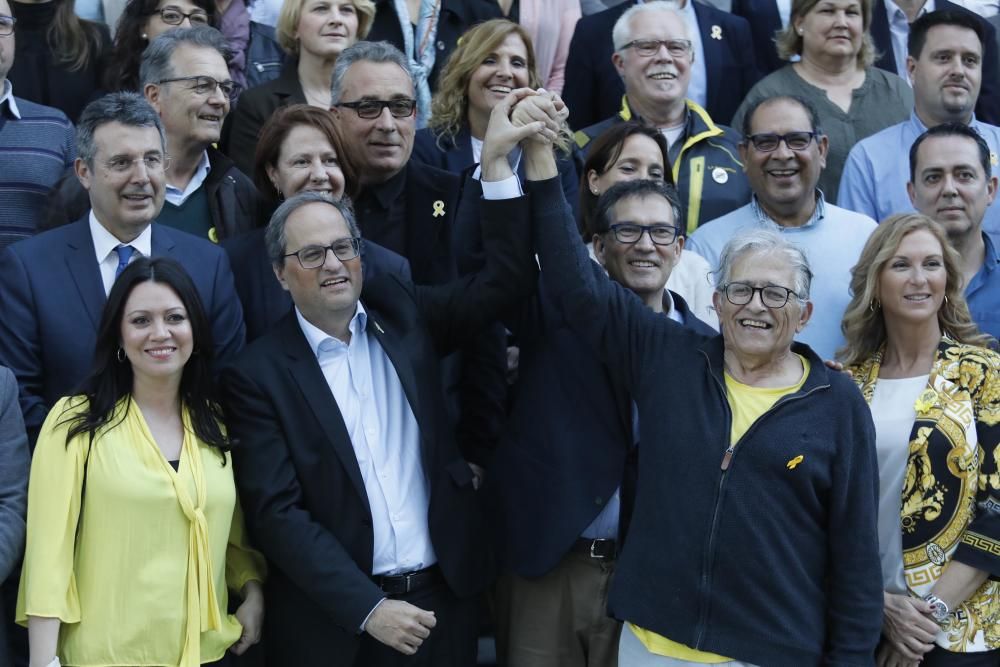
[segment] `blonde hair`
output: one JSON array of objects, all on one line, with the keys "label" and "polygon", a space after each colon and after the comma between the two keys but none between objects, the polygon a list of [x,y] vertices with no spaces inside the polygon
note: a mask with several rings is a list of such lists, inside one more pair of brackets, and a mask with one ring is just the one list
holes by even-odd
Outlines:
[{"label": "blonde hair", "polygon": [[[784,60],[789,60],[795,55],[801,56],[803,52],[803,37],[796,32],[795,25],[795,19],[806,16],[821,0],[792,0],[789,24],[782,30],[776,31],[774,41],[779,57]],[[862,43],[857,56],[857,64],[864,68],[870,67],[876,61],[877,51],[869,31],[872,17],[872,0],[860,0],[863,24]]]},{"label": "blonde hair", "polygon": [[[518,35],[524,44],[527,55],[528,86],[533,89],[541,88],[542,83],[537,70],[535,54],[530,36],[522,26],[505,19],[491,19],[475,26],[462,35],[441,72],[437,90],[433,97],[431,107],[431,117],[428,124],[438,139],[439,148],[443,138],[452,142],[467,122],[468,114],[468,86],[473,73],[491,53],[496,51],[507,37],[513,34]],[[555,145],[563,151],[568,152],[570,137],[568,127],[564,126],[562,135]]]},{"label": "blonde hair", "polygon": [[881,222],[869,238],[851,272],[850,290],[852,298],[846,310],[841,326],[846,342],[837,357],[846,365],[854,365],[865,361],[878,351],[887,338],[883,312],[877,298],[880,276],[885,266],[895,254],[904,237],[913,232],[924,230],[932,234],[941,245],[946,276],[945,299],[938,312],[938,321],[942,331],[958,342],[980,346],[987,346],[993,339],[981,332],[971,318],[963,293],[963,279],[959,267],[959,255],[951,246],[941,226],[928,217],[918,213],[894,215]]},{"label": "blonde hair", "polygon": [[[276,34],[279,44],[288,54],[295,55],[299,54],[299,43],[296,35],[303,8],[307,0],[284,0],[276,27]],[[367,37],[375,15],[375,6],[372,0],[352,0],[351,4],[357,9],[358,21],[357,33],[355,41],[361,41]]]}]

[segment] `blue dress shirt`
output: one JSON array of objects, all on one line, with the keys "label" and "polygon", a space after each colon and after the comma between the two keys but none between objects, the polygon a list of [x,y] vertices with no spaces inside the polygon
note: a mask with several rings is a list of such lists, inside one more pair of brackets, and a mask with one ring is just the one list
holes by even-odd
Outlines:
[{"label": "blue dress shirt", "polygon": [[985,250],[984,264],[972,279],[966,289],[965,294],[972,319],[982,331],[989,334],[995,338],[1000,339],[1000,271],[997,266],[1000,262],[996,249],[996,242],[990,234],[984,232]]}]

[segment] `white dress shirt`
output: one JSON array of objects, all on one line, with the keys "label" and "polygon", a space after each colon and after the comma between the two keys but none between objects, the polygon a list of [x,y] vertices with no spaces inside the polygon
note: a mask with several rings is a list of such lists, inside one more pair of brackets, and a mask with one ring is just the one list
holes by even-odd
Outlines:
[{"label": "white dress shirt", "polygon": [[[910,28],[910,23],[906,15],[893,0],[885,0],[885,4],[890,30],[893,53],[898,75],[912,85],[907,72],[906,63],[908,53],[907,44]],[[917,18],[927,13],[935,11],[935,0],[927,0],[917,14]]]},{"label": "white dress shirt", "polygon": [[1000,0],[953,0],[958,4],[986,18],[997,15],[1000,10]]},{"label": "white dress shirt", "polygon": [[437,562],[428,528],[429,487],[422,467],[420,430],[396,371],[374,334],[369,334],[367,313],[359,301],[356,312],[349,325],[351,336],[349,344],[330,336],[306,320],[296,307],[298,322],[318,362],[346,426],[362,476],[371,510],[374,539],[372,574],[400,573],[426,568]]},{"label": "white dress shirt", "polygon": [[694,6],[694,0],[687,0],[680,12],[685,21],[691,42],[694,59],[690,69],[690,78],[686,97],[692,100],[703,108],[707,106],[707,71],[703,45],[697,17]]},{"label": "white dress shirt", "polygon": [[89,214],[89,223],[91,235],[94,244],[95,256],[99,266],[105,295],[109,294],[116,277],[116,272],[119,261],[119,256],[115,249],[120,245],[131,245],[134,251],[129,261],[133,261],[140,256],[151,257],[151,225],[147,225],[138,237],[127,243],[123,242],[109,232],[97,219],[92,209]]},{"label": "white dress shirt", "polygon": [[[176,206],[181,206],[196,190],[202,186],[211,168],[207,151],[204,151],[196,169],[186,188],[182,190],[172,185],[168,182],[165,187],[165,200]],[[169,170],[167,173],[169,178]]]},{"label": "white dress shirt", "polygon": [[16,119],[20,119],[21,117],[19,110],[16,104],[16,100],[13,94],[11,81],[5,78],[2,94],[0,94],[0,109],[2,109],[3,104],[6,102],[12,114]]}]

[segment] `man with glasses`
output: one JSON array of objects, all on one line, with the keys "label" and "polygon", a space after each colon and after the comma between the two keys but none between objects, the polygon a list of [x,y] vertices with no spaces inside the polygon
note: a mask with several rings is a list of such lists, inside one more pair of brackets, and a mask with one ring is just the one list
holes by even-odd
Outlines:
[{"label": "man with glasses", "polygon": [[[624,534],[633,493],[637,438],[631,400],[624,388],[612,381],[609,369],[570,329],[563,314],[540,288],[508,322],[520,345],[520,361],[509,421],[492,462],[484,489],[497,513],[495,533],[503,567],[496,594],[497,646],[499,663],[524,667],[615,666],[621,623],[607,615],[607,595]],[[594,253],[610,278],[639,297],[651,311],[709,337],[716,332],[692,314],[680,295],[663,289],[684,248],[684,231],[679,227],[680,203],[673,187],[654,180],[633,180],[614,185],[600,198],[595,218]]]},{"label": "man with glasses", "polygon": [[14,96],[12,83],[7,77],[15,56],[15,23],[8,0],[0,0],[0,249],[20,239],[34,235],[37,231],[50,191],[73,164],[76,154],[73,138],[73,126],[61,111],[34,103]]},{"label": "man with glasses", "polygon": [[753,198],[749,204],[703,226],[691,236],[689,248],[703,256],[713,267],[717,266],[723,248],[729,240],[747,228],[760,227],[778,230],[803,249],[815,274],[811,299],[816,305],[816,313],[799,338],[826,359],[833,359],[836,351],[843,343],[840,323],[849,300],[850,272],[875,224],[869,217],[827,203],[817,185],[828,151],[828,140],[818,125],[817,113],[809,102],[800,98],[783,96],[763,100],[749,109],[744,120],[744,138],[739,147],[741,161],[753,191]]},{"label": "man with glasses", "polygon": [[[686,214],[681,224],[688,234],[705,222],[742,206],[749,200],[750,190],[736,155],[737,135],[730,129],[716,124],[709,113],[691,98],[691,83],[698,59],[691,31],[684,15],[667,2],[656,1],[636,5],[624,12],[615,24],[613,34],[615,52],[611,59],[626,88],[620,110],[616,115],[576,133],[576,142],[583,150],[596,137],[613,124],[634,119],[659,129],[666,138],[672,174]],[[719,84],[735,90],[740,86],[738,81],[724,81]],[[752,63],[751,49],[749,44],[741,57]],[[568,67],[566,92],[570,91]],[[572,115],[573,102],[566,100]],[[722,118],[728,121],[733,111]]]}]

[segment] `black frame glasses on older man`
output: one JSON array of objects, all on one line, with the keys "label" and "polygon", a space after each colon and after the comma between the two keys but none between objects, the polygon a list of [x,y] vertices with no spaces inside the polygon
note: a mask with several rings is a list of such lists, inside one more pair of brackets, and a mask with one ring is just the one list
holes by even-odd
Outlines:
[{"label": "black frame glasses on older man", "polygon": [[622,50],[632,48],[639,56],[646,57],[650,57],[656,55],[662,46],[666,46],[667,50],[671,57],[678,58],[686,57],[692,52],[692,41],[683,39],[655,40],[657,39],[636,39],[622,46]]},{"label": "black frame glasses on older man", "polygon": [[163,22],[169,25],[181,25],[186,17],[192,27],[200,25],[209,25],[209,15],[203,10],[197,9],[189,13],[185,13],[178,7],[169,6],[163,8],[154,10],[148,13],[147,16],[158,14]]},{"label": "black frame glasses on older man", "polygon": [[0,15],[0,36],[7,36],[13,34],[16,22],[15,17],[4,15]]},{"label": "black frame glasses on older man", "polygon": [[625,222],[610,225],[609,229],[619,243],[631,245],[639,242],[644,232],[648,233],[651,241],[656,245],[665,246],[672,245],[676,240],[680,232],[678,227],[664,224],[646,225]]},{"label": "black frame glasses on older man", "polygon": [[767,153],[776,151],[783,140],[790,151],[804,151],[813,140],[820,136],[818,132],[812,131],[794,131],[785,134],[763,133],[749,135],[746,139],[758,151]]},{"label": "black frame glasses on older man", "polygon": [[189,89],[199,95],[210,95],[217,88],[221,90],[229,99],[233,99],[240,91],[240,85],[231,80],[223,81],[219,81],[209,76],[187,76],[185,77],[177,77],[159,80],[156,84],[163,84],[177,82],[193,82]]},{"label": "black frame glasses on older man", "polygon": [[793,290],[779,285],[768,285],[757,287],[744,282],[729,282],[723,288],[726,297],[732,305],[742,306],[751,302],[755,293],[759,292],[761,296],[761,301],[767,308],[783,308],[794,294],[798,299],[798,294]]},{"label": "black frame glasses on older man", "polygon": [[391,100],[364,100],[352,102],[341,102],[334,106],[353,109],[360,118],[369,120],[378,118],[382,113],[383,109],[388,108],[391,115],[396,118],[406,118],[414,115],[417,104],[416,100],[411,98],[399,98]]},{"label": "black frame glasses on older man", "polygon": [[329,245],[308,245],[295,252],[286,254],[283,258],[295,256],[303,269],[310,270],[319,268],[325,264],[328,251],[332,251],[337,259],[343,262],[356,258],[360,253],[361,237],[345,237],[334,241]]}]

